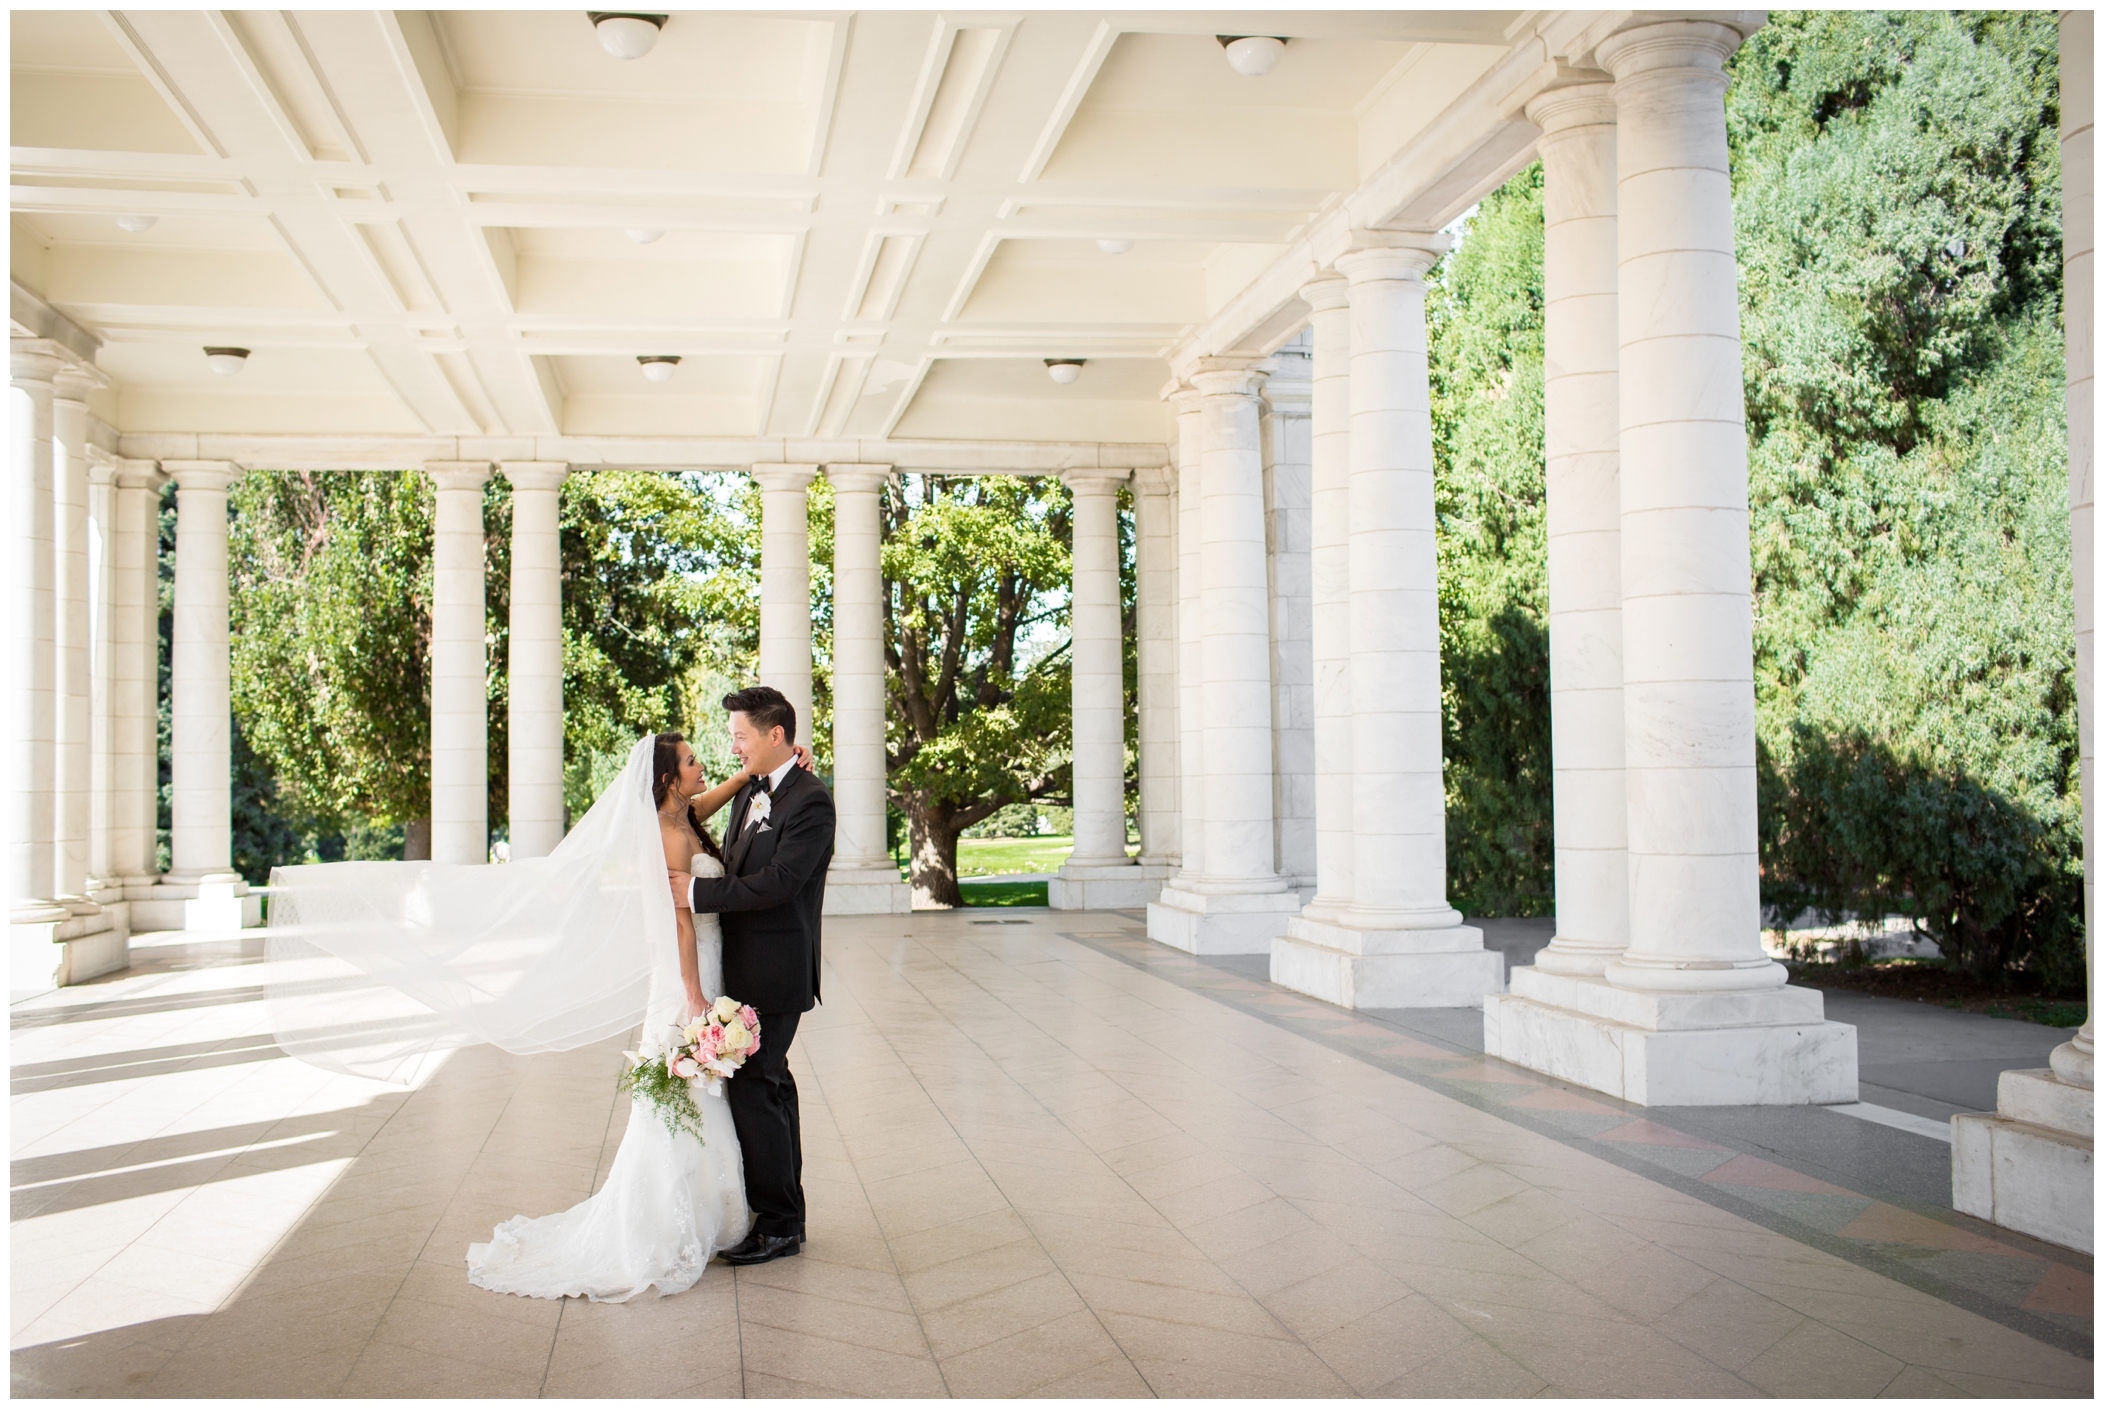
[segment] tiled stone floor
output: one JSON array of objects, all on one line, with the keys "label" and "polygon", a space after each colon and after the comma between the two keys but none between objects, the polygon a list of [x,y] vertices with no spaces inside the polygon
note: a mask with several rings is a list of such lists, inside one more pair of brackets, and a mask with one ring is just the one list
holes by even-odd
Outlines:
[{"label": "tiled stone floor", "polygon": [[[1763,1156],[1727,1120],[1640,1113],[1145,944],[1131,915],[1009,911],[829,921],[827,1005],[806,1021],[793,1056],[804,1098],[810,1238],[803,1257],[735,1274],[717,1265],[691,1293],[615,1306],[497,1297],[466,1285],[463,1248],[510,1214],[564,1208],[604,1177],[626,1115],[612,1088],[616,1045],[531,1060],[462,1051],[413,1093],[329,1077],[281,1057],[268,1039],[254,937],[141,950],[132,972],[14,1008],[13,1384],[16,1395],[288,1396],[997,1395],[2089,1395],[2089,1263]],[[1999,1300],[1938,1263],[2003,1268]]]}]

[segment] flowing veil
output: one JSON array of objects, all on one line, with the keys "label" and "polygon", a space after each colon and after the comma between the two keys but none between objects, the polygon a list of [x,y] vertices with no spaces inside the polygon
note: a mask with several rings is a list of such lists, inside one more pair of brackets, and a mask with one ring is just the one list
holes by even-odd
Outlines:
[{"label": "flowing veil", "polygon": [[653,943],[671,943],[674,918],[652,788],[653,735],[633,747],[623,770],[549,856],[495,865],[445,865],[426,862],[345,862],[274,869],[265,984],[275,1038],[285,1053],[329,1070],[401,1083],[413,1082],[431,1053],[484,1042],[519,1055],[571,1049],[629,1031],[645,1016]]}]

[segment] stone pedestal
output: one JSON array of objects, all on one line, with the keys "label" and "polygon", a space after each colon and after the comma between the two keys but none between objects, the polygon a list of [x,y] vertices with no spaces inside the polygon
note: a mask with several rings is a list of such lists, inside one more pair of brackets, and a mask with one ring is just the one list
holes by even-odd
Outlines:
[{"label": "stone pedestal", "polygon": [[132,932],[139,933],[170,930],[213,931],[254,927],[262,924],[262,897],[252,892],[246,882],[233,872],[212,873],[191,881],[165,879],[148,888],[145,895],[129,901]]},{"label": "stone pedestal", "polygon": [[1484,948],[1481,929],[1463,924],[1440,929],[1368,930],[1301,916],[1289,921],[1285,934],[1271,945],[1270,978],[1274,983],[1346,1008],[1476,1007],[1503,987],[1503,956]]},{"label": "stone pedestal", "polygon": [[1794,987],[1736,991],[1664,992],[1619,988],[1598,977],[1555,974],[1524,966],[1513,971],[1510,994],[1491,994],[1484,999],[1485,1051],[1491,1055],[1639,1105],[1676,1106],[1837,1104],[1857,1101],[1855,1028],[1823,1019],[1823,998],[1816,990]]},{"label": "stone pedestal", "polygon": [[1184,875],[1163,886],[1157,899],[1147,905],[1148,938],[1192,954],[1205,955],[1270,953],[1274,942],[1301,907],[1297,893],[1281,889],[1255,893],[1225,893],[1201,892],[1184,888]]},{"label": "stone pedestal", "polygon": [[2093,1089],[2063,1082],[2051,1069],[2003,1072],[1999,1078],[1997,1112],[1953,1116],[1952,1188],[1954,1209],[2084,1253],[2094,1252]]}]

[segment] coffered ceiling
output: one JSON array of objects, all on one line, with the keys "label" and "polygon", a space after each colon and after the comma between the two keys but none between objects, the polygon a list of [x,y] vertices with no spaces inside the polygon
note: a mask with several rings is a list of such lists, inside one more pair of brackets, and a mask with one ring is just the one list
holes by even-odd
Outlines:
[{"label": "coffered ceiling", "polygon": [[[18,308],[43,306],[101,341],[98,414],[124,432],[903,437],[983,440],[1164,441],[1172,432],[1160,395],[1176,359],[1218,351],[1263,351],[1293,331],[1296,257],[1314,228],[1375,187],[1409,222],[1441,224],[1524,158],[1533,134],[1513,117],[1514,76],[1544,64],[1543,15],[1594,12],[678,12],[643,59],[609,57],[583,11],[16,11],[12,12],[12,269]],[[1273,73],[1245,78],[1226,64],[1218,34],[1274,34],[1290,41]],[[207,371],[205,344],[254,349],[236,378]],[[682,357],[669,381],[645,381],[638,355]],[[1046,357],[1088,359],[1072,386],[1049,380]],[[137,234],[116,221],[154,216]]]}]

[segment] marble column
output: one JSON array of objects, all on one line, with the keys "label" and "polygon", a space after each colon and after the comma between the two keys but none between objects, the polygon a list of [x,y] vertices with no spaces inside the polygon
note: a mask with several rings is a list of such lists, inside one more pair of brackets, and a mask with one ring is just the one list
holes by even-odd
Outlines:
[{"label": "marble column", "polygon": [[1553,90],[1531,101],[1526,114],[1543,129],[1544,203],[1546,501],[1557,936],[1535,958],[1536,967],[1551,973],[1600,975],[1628,944],[1628,881],[1622,692],[1615,112],[1611,85],[1603,81]]},{"label": "marble column", "polygon": [[808,511],[808,487],[819,468],[814,464],[755,464],[750,471],[763,490],[760,631],[760,682],[780,690],[795,708],[798,739],[808,741],[812,731],[812,667]]},{"label": "marble column", "polygon": [[1135,528],[1139,823],[1141,846],[1138,863],[1151,879],[1166,879],[1180,866],[1179,743],[1176,615],[1178,596],[1175,472],[1167,466],[1135,469],[1132,482]]},{"label": "marble column", "polygon": [[1071,763],[1073,818],[1073,853],[1048,885],[1050,907],[1071,910],[1123,908],[1145,904],[1159,888],[1140,875],[1125,850],[1123,639],[1117,503],[1118,487],[1130,478],[1129,469],[1068,470],[1063,477],[1072,494],[1071,621]]},{"label": "marble column", "polygon": [[182,900],[182,927],[189,930],[227,930],[260,922],[260,905],[231,865],[231,671],[229,617],[228,492],[242,468],[227,461],[167,461],[162,464],[177,486],[177,527],[171,659],[171,864],[155,898]]},{"label": "marble column", "polygon": [[1346,1007],[1472,1007],[1502,988],[1502,960],[1447,902],[1442,752],[1436,523],[1423,276],[1447,246],[1440,235],[1359,231],[1335,265],[1347,280],[1349,323],[1348,617],[1351,660],[1353,897],[1328,920],[1297,917],[1273,952],[1274,981]]},{"label": "marble column", "polygon": [[106,906],[123,901],[122,883],[114,879],[112,836],[115,819],[115,638],[119,623],[113,597],[118,568],[115,560],[118,462],[113,455],[90,447],[87,515],[88,559],[88,634],[90,653],[88,898]]},{"label": "marble column", "polygon": [[546,856],[553,851],[565,832],[563,784],[564,734],[560,519],[560,491],[570,467],[564,462],[501,462],[500,469],[512,488],[512,558],[510,588],[507,739],[508,795],[508,855],[514,860]]},{"label": "marble column", "polygon": [[2081,772],[2086,952],[2090,1015],[2072,1040],[2053,1049],[2048,1069],[2004,1071],[1999,1078],[1996,1113],[1953,1117],[1953,1207],[1964,1212],[2088,1254],[2094,1250],[2094,819],[2094,621],[2093,466],[2095,430],[2094,341],[2094,11],[2066,10],[2059,22],[2060,125],[2069,501],[2072,533],[2079,755]]},{"label": "marble column", "polygon": [[59,961],[54,942],[71,911],[54,901],[54,753],[57,705],[52,434],[53,380],[64,365],[54,344],[17,337],[11,345],[11,460],[8,495],[11,550],[8,555],[9,745],[7,872],[11,913],[11,992],[19,998],[52,988]]},{"label": "marble column", "polygon": [[130,904],[132,930],[144,929],[137,907],[151,900],[157,862],[159,646],[159,538],[161,489],[166,479],[153,461],[126,459],[115,461],[115,516],[111,537],[110,614],[110,872]]},{"label": "marble column", "polygon": [[1302,913],[1312,920],[1334,919],[1352,895],[1351,742],[1349,570],[1350,328],[1347,281],[1334,275],[1304,286],[1300,295],[1311,311],[1311,640],[1314,727],[1316,892]]},{"label": "marble column", "polygon": [[473,865],[488,862],[488,683],[483,496],[492,471],[489,462],[427,462],[424,468],[435,485],[431,662],[431,860],[438,864]]},{"label": "marble column", "polygon": [[824,905],[827,914],[904,914],[911,910],[911,894],[887,848],[886,810],[887,794],[886,697],[884,652],[881,493],[891,477],[891,466],[834,463],[824,470],[834,492],[832,786],[837,816],[835,853],[829,868]]},{"label": "marble column", "polygon": [[1275,872],[1272,808],[1271,684],[1260,399],[1265,373],[1254,358],[1202,358],[1190,379],[1200,398],[1199,627],[1202,636],[1201,715],[1204,857],[1202,873],[1187,867],[1148,909],[1149,937],[1192,953],[1265,953],[1299,903]]},{"label": "marble column", "polygon": [[1178,766],[1177,796],[1180,836],[1180,871],[1196,875],[1204,870],[1203,747],[1201,720],[1203,653],[1200,625],[1201,559],[1200,507],[1202,500],[1201,443],[1201,395],[1188,387],[1172,395],[1178,438],[1175,464],[1177,593],[1175,609]]},{"label": "marble column", "polygon": [[1761,947],[1754,760],[1751,581],[1742,385],[1722,66],[1741,36],[1725,24],[1691,20],[1633,24],[1600,42],[1596,59],[1616,79],[1621,609],[1630,945],[1597,976],[1516,970],[1511,999],[1486,1005],[1486,1050],[1638,1104],[1711,1105],[1839,1103],[1856,1099],[1855,1030],[1824,1021],[1821,994],[1793,986]]},{"label": "marble column", "polygon": [[1263,445],[1272,710],[1274,868],[1284,883],[1304,900],[1312,897],[1315,881],[1316,821],[1311,549],[1312,531],[1311,361],[1304,333],[1271,355],[1260,424]]},{"label": "marble column", "polygon": [[100,380],[75,365],[62,370],[55,379],[52,418],[56,692],[54,770],[54,898],[95,929],[105,928],[98,905],[87,899],[92,778],[92,659],[90,633],[89,490],[87,394]]}]

